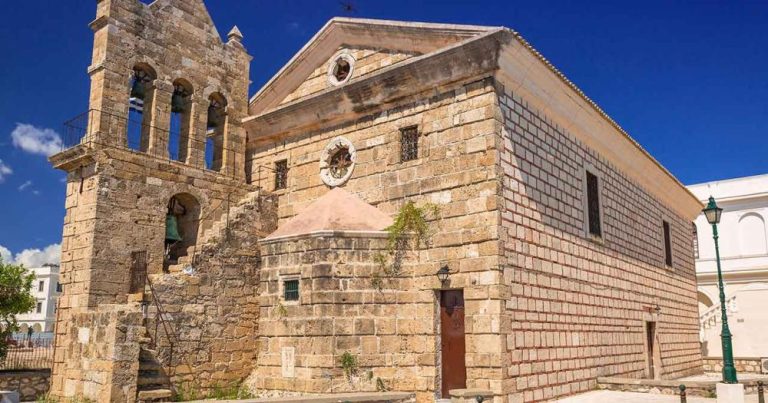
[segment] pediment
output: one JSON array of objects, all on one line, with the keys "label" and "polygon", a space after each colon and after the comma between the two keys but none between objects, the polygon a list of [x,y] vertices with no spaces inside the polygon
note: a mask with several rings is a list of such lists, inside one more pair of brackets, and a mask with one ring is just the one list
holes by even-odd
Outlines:
[{"label": "pediment", "polygon": [[435,52],[471,38],[485,34],[499,28],[460,25],[421,23],[363,19],[333,18],[267,83],[251,99],[249,111],[251,115],[256,115],[322,91],[332,85],[328,80],[328,68],[340,52],[348,52],[356,58],[355,70],[347,83],[351,83],[384,68],[395,66],[413,57]]}]

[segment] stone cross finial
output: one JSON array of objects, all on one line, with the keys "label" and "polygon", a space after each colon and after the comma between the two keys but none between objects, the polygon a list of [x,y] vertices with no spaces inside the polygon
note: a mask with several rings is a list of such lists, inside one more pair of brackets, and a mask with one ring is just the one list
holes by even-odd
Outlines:
[{"label": "stone cross finial", "polygon": [[230,32],[228,34],[228,40],[232,41],[233,40],[237,42],[242,42],[243,36],[243,35],[237,26],[234,26]]}]

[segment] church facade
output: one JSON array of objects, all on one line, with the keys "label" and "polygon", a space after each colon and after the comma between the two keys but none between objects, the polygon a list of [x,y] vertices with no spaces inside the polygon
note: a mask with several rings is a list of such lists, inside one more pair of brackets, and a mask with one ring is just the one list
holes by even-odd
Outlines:
[{"label": "church facade", "polygon": [[[702,207],[698,200],[607,115],[517,33],[506,28],[333,18],[266,84],[248,99],[249,57],[236,27],[223,42],[201,1],[160,0],[148,5],[135,0],[100,0],[93,27],[95,35],[90,111],[74,129],[77,141],[50,161],[69,173],[62,259],[62,281],[52,394],[110,401],[153,400],[190,388],[208,390],[234,383],[261,393],[310,394],[362,391],[407,391],[423,402],[448,397],[451,389],[488,389],[498,402],[542,401],[593,389],[599,376],[670,379],[702,371],[691,223]],[[423,239],[409,232],[393,242],[394,228],[413,217],[426,228]]]}]

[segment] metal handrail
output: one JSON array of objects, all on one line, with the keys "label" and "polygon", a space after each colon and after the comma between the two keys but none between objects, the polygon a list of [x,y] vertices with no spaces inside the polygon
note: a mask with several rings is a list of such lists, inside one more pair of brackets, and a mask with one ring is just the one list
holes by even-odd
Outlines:
[{"label": "metal handrail", "polygon": [[157,349],[157,337],[159,325],[162,321],[162,325],[167,337],[169,344],[168,372],[170,377],[173,368],[172,361],[173,363],[174,342],[179,343],[178,335],[173,331],[169,330],[169,326],[172,330],[172,327],[167,322],[165,318],[165,312],[159,299],[154,289],[150,276],[146,276],[146,281],[149,286],[152,297],[152,301],[156,308],[158,313],[156,316],[154,337],[152,339],[152,347]]},{"label": "metal handrail", "polygon": [[[166,149],[166,153],[161,155],[147,153],[143,148],[149,144],[141,144],[141,139],[137,142],[133,139],[128,138],[128,133],[131,129],[143,131],[156,131],[167,135],[168,143],[171,143],[170,139],[173,135],[181,141],[181,134],[179,130],[172,130],[147,124],[141,121],[111,112],[95,109],[92,109],[64,122],[64,127],[60,152],[80,145],[91,144],[136,152],[145,153],[149,156],[173,162],[190,165],[186,162],[174,156],[174,152]],[[205,150],[206,141],[197,139],[194,133],[190,133],[186,140],[197,145],[199,149]],[[121,135],[125,135],[124,141],[107,141],[110,137],[102,137],[107,133],[113,133],[122,132]],[[226,174],[222,172],[211,169],[204,163],[200,168],[228,177],[236,177],[234,172]],[[221,152],[225,154],[234,149],[223,147]],[[195,147],[189,147],[190,151]],[[98,127],[95,123],[100,122]]]}]

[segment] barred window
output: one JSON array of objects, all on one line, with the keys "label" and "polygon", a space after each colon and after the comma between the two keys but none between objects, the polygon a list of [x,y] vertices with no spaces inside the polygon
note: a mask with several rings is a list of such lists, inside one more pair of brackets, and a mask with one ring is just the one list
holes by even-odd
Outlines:
[{"label": "barred window", "polygon": [[284,301],[299,301],[299,280],[295,279],[293,280],[288,280],[284,281]]},{"label": "barred window", "polygon": [[282,160],[275,163],[275,190],[281,189],[285,189],[287,187],[288,165],[287,160]]},{"label": "barred window", "polygon": [[665,258],[665,262],[667,266],[672,266],[672,250],[671,243],[670,224],[664,220],[663,225],[664,238]]},{"label": "barred window", "polygon": [[596,236],[602,236],[600,209],[598,177],[587,170],[586,175],[587,189],[587,205],[588,227],[589,233]]},{"label": "barred window", "polygon": [[401,162],[403,162],[418,159],[418,141],[419,135],[417,126],[413,126],[407,128],[401,129]]}]

